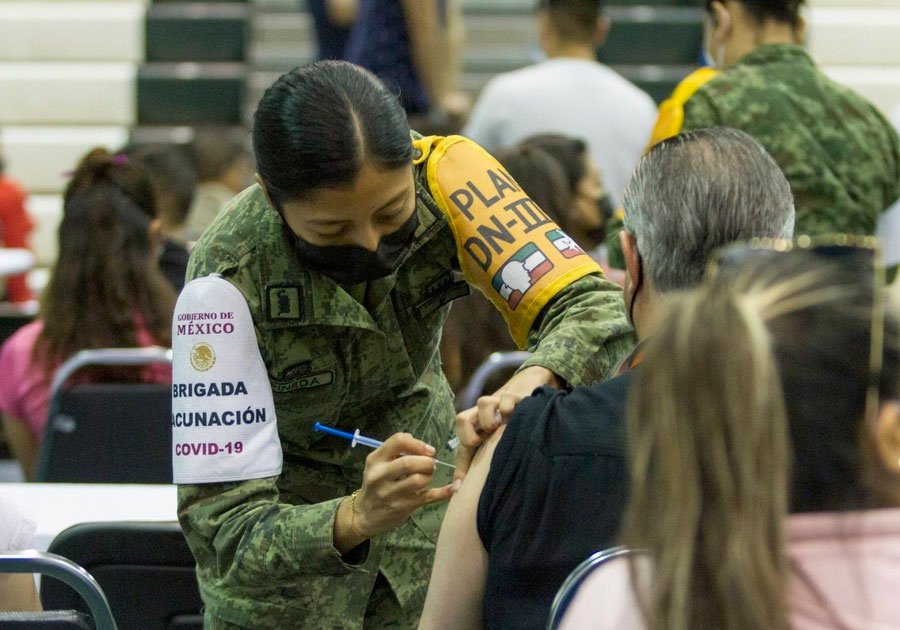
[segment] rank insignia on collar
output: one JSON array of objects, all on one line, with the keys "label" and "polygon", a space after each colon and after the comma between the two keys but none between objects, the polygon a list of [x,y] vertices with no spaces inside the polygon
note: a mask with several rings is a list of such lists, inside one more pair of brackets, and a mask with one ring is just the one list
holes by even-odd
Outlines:
[{"label": "rank insignia on collar", "polygon": [[302,304],[300,294],[300,288],[296,286],[276,285],[270,285],[266,287],[267,310],[269,321],[290,320],[299,320],[302,316]]}]

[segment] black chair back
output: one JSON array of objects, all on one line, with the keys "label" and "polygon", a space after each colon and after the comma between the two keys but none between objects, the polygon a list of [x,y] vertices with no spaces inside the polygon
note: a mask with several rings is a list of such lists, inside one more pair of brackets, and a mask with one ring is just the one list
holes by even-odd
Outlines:
[{"label": "black chair back", "polygon": [[[103,588],[120,630],[182,630],[202,628],[202,604],[196,579],[195,562],[178,524],[174,522],[119,522],[115,523],[86,523],[73,526],[58,534],[49,547],[51,552],[70,558],[85,568]],[[45,608],[67,608],[84,611],[72,589],[53,579],[43,579],[41,586],[41,599]]]},{"label": "black chair back", "polygon": [[88,382],[68,387],[63,384],[76,370],[93,365],[144,365],[156,362],[171,363],[170,355],[167,350],[158,348],[83,351],[60,366],[53,382],[47,422],[38,462],[36,480],[42,482],[93,483],[172,483],[171,412],[171,386],[162,384]]}]

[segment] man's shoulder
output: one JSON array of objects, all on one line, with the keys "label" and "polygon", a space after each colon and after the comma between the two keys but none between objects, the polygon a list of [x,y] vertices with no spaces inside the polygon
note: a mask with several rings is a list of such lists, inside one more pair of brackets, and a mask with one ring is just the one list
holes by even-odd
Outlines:
[{"label": "man's shoulder", "polygon": [[597,62],[589,65],[589,72],[596,77],[598,81],[604,82],[610,92],[604,94],[605,98],[614,97],[618,99],[627,98],[630,106],[637,102],[642,106],[651,108],[655,111],[657,107],[655,101],[647,92],[618,72],[602,63]]},{"label": "man's shoulder", "polygon": [[545,387],[537,390],[533,396],[522,401],[510,420],[507,432],[511,439],[521,432],[526,432],[528,442],[550,456],[606,454],[618,456],[624,453],[624,424],[627,395],[632,376],[627,374],[592,385],[579,386],[567,392]]},{"label": "man's shoulder", "polygon": [[513,100],[523,93],[533,93],[534,88],[539,85],[545,74],[540,68],[541,64],[535,64],[495,75],[485,85],[479,97],[479,101]]}]

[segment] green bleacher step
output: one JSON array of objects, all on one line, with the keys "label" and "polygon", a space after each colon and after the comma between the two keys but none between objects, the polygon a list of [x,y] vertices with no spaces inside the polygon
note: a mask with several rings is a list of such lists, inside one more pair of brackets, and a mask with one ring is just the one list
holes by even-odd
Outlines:
[{"label": "green bleacher step", "polygon": [[138,104],[137,121],[139,125],[241,124],[247,72],[245,64],[198,64],[192,63],[172,64],[154,63],[140,67],[138,74]]},{"label": "green bleacher step", "polygon": [[250,25],[250,7],[240,3],[171,2],[160,4],[154,4],[148,7],[145,26],[146,48],[146,61],[151,62],[175,62],[184,61],[207,62],[241,62],[246,60]]}]

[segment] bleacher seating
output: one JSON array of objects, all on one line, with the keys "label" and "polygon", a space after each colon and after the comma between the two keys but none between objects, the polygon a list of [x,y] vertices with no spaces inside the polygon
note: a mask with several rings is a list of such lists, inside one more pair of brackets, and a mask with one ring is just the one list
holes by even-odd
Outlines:
[{"label": "bleacher seating", "polygon": [[146,60],[138,75],[138,106],[137,117],[139,125],[240,124],[243,120],[244,93],[250,9],[243,3],[195,2],[168,2],[149,6],[146,17]]},{"label": "bleacher seating", "polygon": [[132,0],[51,2],[27,2],[7,0],[1,3],[3,18],[0,22],[0,62],[19,61],[26,62],[47,61],[82,61],[139,62],[143,56],[143,26],[144,2]]},{"label": "bleacher seating", "polygon": [[138,124],[143,125],[163,125],[240,124],[243,120],[242,111],[246,74],[243,64],[220,63],[214,64],[200,64],[189,62],[148,64],[141,68],[138,75]]},{"label": "bleacher seating", "polygon": [[213,3],[169,3],[154,4],[148,7],[146,18],[146,62],[243,62],[246,57],[249,9],[243,4]]},{"label": "bleacher seating", "polygon": [[151,5],[143,0],[0,0],[0,114],[0,142],[9,175],[23,184],[30,193],[29,210],[39,223],[32,235],[32,246],[42,267],[51,264],[56,255],[56,232],[62,204],[58,196],[67,182],[63,173],[72,169],[77,159],[95,145],[113,149],[123,145],[136,125],[176,125],[208,122],[241,124],[244,120],[245,62],[251,9],[245,2],[171,2]]},{"label": "bleacher seating", "polygon": [[895,0],[810,0],[811,6],[807,14],[809,35],[808,44],[811,54],[832,78],[855,89],[888,113],[900,103],[900,39],[896,36],[900,29],[900,3]]},{"label": "bleacher seating", "polygon": [[62,173],[72,169],[76,159],[93,146],[117,147],[134,123],[136,65],[143,56],[144,2],[138,0],[74,1],[69,2],[2,0],[0,6],[0,89],[0,143],[10,176],[22,182],[30,193],[29,210],[38,222],[31,241],[40,265],[49,265],[56,257],[56,232],[61,210],[59,194],[67,181]]},{"label": "bleacher seating", "polygon": [[[171,126],[202,122],[246,125],[260,95],[279,74],[311,59],[315,51],[311,21],[298,0],[221,0],[214,2],[159,0],[0,0],[0,91],[0,141],[10,175],[23,182],[32,194],[28,206],[39,222],[32,241],[41,266],[55,259],[55,232],[61,204],[56,197],[66,182],[59,174],[71,168],[75,159],[92,146],[120,147],[124,139],[190,138]],[[900,102],[900,4],[895,0],[808,0],[809,50],[831,76],[855,88],[888,113]],[[660,101],[698,61],[702,35],[702,13],[697,0],[606,0],[613,28],[600,57]],[[534,18],[534,0],[462,0],[467,34],[461,88],[475,96],[491,76],[532,63],[538,58]]]},{"label": "bleacher seating", "polygon": [[71,171],[75,163],[90,147],[100,145],[110,147],[121,146],[128,138],[127,126],[69,126],[31,125],[25,126],[6,126],[0,129],[0,145],[6,160],[10,164],[13,176],[26,183],[30,191],[41,193],[60,193],[67,183],[66,173]]}]

